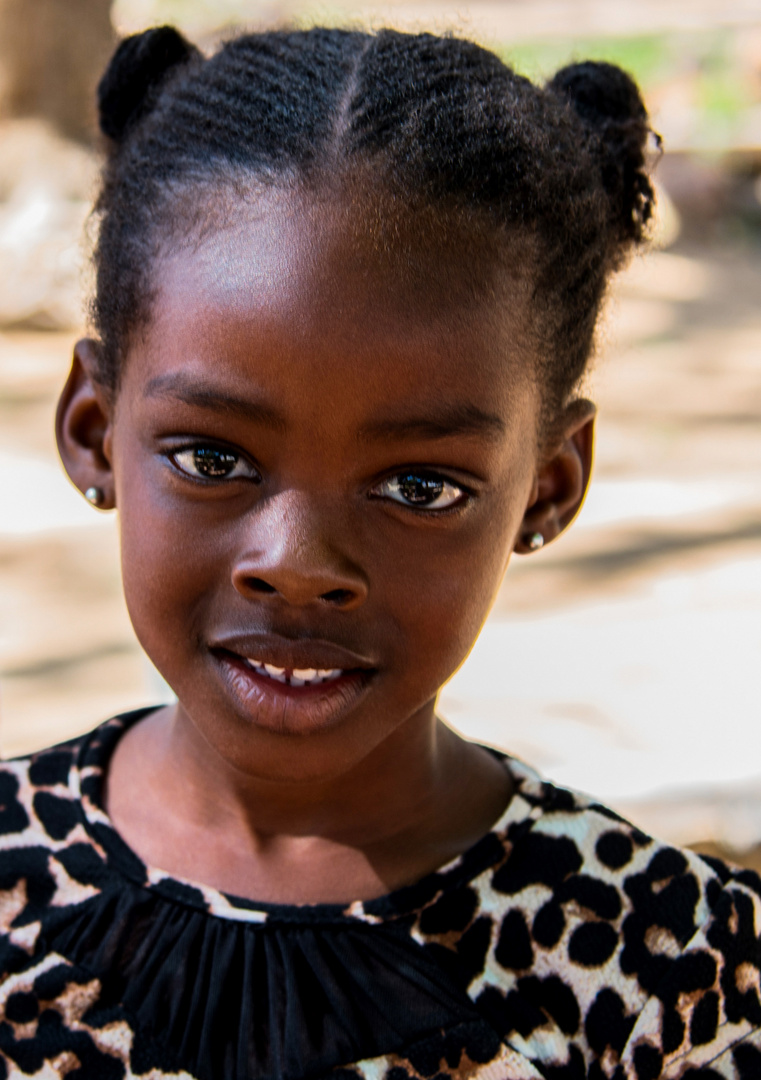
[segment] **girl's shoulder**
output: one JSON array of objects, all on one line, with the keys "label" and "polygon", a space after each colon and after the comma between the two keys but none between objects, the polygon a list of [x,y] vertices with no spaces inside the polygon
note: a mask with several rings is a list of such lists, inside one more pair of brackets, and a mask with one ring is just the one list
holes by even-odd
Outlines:
[{"label": "girl's shoulder", "polygon": [[[11,942],[24,925],[39,927],[39,918],[50,909],[59,910],[90,898],[108,876],[108,862],[97,836],[99,818],[105,826],[108,820],[100,807],[99,797],[108,750],[127,725],[151,710],[141,710],[107,721],[93,731],[59,744],[0,764],[0,934],[9,934]],[[26,942],[30,932],[21,934]]]},{"label": "girl's shoulder", "polygon": [[[410,934],[445,965],[456,952],[459,974],[480,1014],[502,1038],[501,1054],[517,1052],[532,1065],[521,1072],[509,1056],[502,1062],[521,1077],[558,1076],[637,1080],[694,1076],[740,1080],[761,1077],[761,880],[757,873],[656,840],[593,798],[549,783],[520,761],[505,758],[516,782],[515,796],[500,821],[480,845],[486,865],[477,867],[476,848],[434,875],[438,889],[429,881],[420,884]],[[491,844],[491,860],[482,846]]]},{"label": "girl's shoulder", "polygon": [[106,762],[115,743],[128,725],[148,714],[152,709],[141,709],[110,719],[91,731],[62,743],[16,758],[0,762],[0,851],[9,852],[28,845],[58,851],[85,839],[84,820],[98,806]]}]

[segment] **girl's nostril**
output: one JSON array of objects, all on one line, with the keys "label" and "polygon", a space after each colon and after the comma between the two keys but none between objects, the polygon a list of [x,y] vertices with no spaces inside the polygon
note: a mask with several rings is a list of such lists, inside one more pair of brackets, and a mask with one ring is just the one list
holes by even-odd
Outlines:
[{"label": "girl's nostril", "polygon": [[330,603],[338,606],[342,606],[349,602],[352,597],[351,591],[346,589],[335,589],[323,594],[322,599]]},{"label": "girl's nostril", "polygon": [[273,593],[276,591],[274,587],[262,579],[258,578],[251,578],[249,582],[250,587],[255,591],[263,593]]}]

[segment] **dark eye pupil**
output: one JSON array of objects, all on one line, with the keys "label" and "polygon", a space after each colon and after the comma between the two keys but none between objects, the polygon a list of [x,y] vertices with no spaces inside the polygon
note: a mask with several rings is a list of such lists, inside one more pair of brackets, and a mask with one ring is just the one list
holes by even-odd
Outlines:
[{"label": "dark eye pupil", "polygon": [[399,478],[399,490],[403,496],[409,503],[419,505],[428,505],[440,496],[443,490],[443,481],[437,478],[418,474],[407,474]]},{"label": "dark eye pupil", "polygon": [[194,466],[200,474],[207,477],[223,477],[229,475],[237,463],[239,457],[235,454],[221,449],[209,447],[203,447],[194,449]]}]

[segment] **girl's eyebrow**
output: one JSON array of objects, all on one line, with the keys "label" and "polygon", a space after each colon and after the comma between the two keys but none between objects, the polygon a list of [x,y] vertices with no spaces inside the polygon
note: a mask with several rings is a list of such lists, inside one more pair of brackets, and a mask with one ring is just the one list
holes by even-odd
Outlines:
[{"label": "girl's eyebrow", "polygon": [[408,437],[413,437],[431,440],[464,435],[481,435],[493,441],[499,440],[504,434],[506,429],[504,421],[495,414],[489,413],[470,403],[464,404],[458,403],[429,411],[424,415],[394,416],[370,422],[359,429],[358,438],[362,441],[377,441]]},{"label": "girl's eyebrow", "polygon": [[[391,416],[372,421],[362,426],[357,433],[357,439],[362,442],[412,438],[435,440],[448,437],[481,435],[495,442],[505,433],[505,424],[501,418],[470,403],[456,403],[428,411],[424,414]],[[281,432],[285,431],[287,424],[281,413],[265,403],[248,398],[240,398],[224,390],[182,373],[176,372],[157,376],[149,380],[144,391],[144,397],[169,397],[194,406],[243,417]]]},{"label": "girl's eyebrow", "polygon": [[263,402],[237,396],[214,386],[180,372],[160,375],[149,380],[145,387],[144,397],[169,397],[190,405],[241,417],[283,432],[287,425],[284,417],[273,408]]}]

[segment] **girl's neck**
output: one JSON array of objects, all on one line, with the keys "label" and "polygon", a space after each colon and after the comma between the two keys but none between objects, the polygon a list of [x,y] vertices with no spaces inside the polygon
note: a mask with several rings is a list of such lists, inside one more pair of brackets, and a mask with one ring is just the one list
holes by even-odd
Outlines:
[{"label": "girl's neck", "polygon": [[502,813],[512,794],[509,773],[490,753],[461,739],[437,720],[431,707],[425,715],[414,717],[348,772],[339,776],[299,782],[271,781],[242,774],[211,749],[180,708],[170,707],[156,712],[129,730],[118,744],[107,776],[106,805],[117,829],[145,862],[179,876],[254,899],[283,903],[338,902],[371,898],[413,881],[450,860],[480,838]]}]

